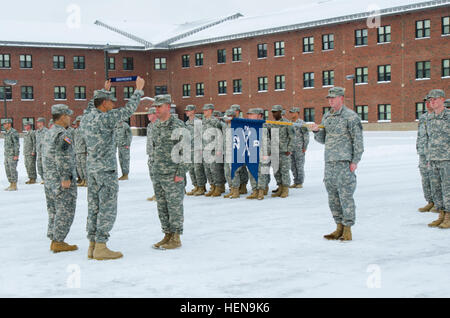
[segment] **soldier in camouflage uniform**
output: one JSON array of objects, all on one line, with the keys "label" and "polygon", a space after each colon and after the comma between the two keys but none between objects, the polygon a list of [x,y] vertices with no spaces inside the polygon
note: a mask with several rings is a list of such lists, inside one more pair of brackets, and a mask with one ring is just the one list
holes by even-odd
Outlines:
[{"label": "soldier in camouflage uniform", "polygon": [[116,145],[118,149],[119,157],[119,161],[122,172],[122,177],[119,178],[120,181],[128,180],[129,169],[130,165],[130,148],[132,140],[132,132],[130,126],[125,122],[120,122],[117,126],[115,131]]},{"label": "soldier in camouflage uniform", "polygon": [[45,118],[39,117],[36,124],[37,125],[37,129],[35,133],[36,137],[36,141],[37,163],[37,167],[38,173],[41,178],[43,184],[44,177],[44,174],[42,164],[42,153],[43,155],[42,146],[45,135],[48,130],[45,126]]},{"label": "soldier in camouflage uniform", "polygon": [[[148,166],[150,178],[153,184],[153,182],[154,178],[152,173],[153,153],[152,131],[154,125],[157,120],[156,109],[157,108],[153,107],[148,110],[148,114],[147,114],[149,121],[149,123],[147,127],[147,136],[146,151],[148,158]],[[154,194],[153,196],[146,199],[151,202],[156,201],[156,197]]]},{"label": "soldier in camouflage uniform", "polygon": [[450,108],[450,99],[447,99],[444,104],[447,109]]},{"label": "soldier in camouflage uniform", "polygon": [[[247,194],[247,186],[249,179],[249,174],[247,169],[239,169],[240,181],[239,193],[242,194]],[[235,112],[234,117],[235,118],[240,118],[241,114],[241,110],[240,105],[236,104],[234,104],[229,108]]]},{"label": "soldier in camouflage uniform", "polygon": [[[292,126],[280,125],[276,125],[270,124],[272,141],[276,141],[273,134],[274,129],[278,129],[279,135],[279,168],[274,174],[278,187],[278,189],[272,195],[272,197],[277,197],[286,198],[289,194],[290,181],[291,155],[294,148],[294,142],[295,134]],[[276,105],[272,107],[272,114],[275,120],[281,123],[288,123],[289,121],[281,116],[283,109],[281,105]]]},{"label": "soldier in camouflage uniform", "polygon": [[27,173],[29,179],[25,184],[35,184],[37,179],[36,162],[36,135],[34,130],[32,130],[32,124],[29,120],[25,124],[25,128],[26,132],[24,135],[24,144],[23,149],[25,161],[25,165]]},{"label": "soldier in camouflage uniform", "polygon": [[231,177],[231,170],[233,154],[232,143],[231,122],[236,113],[230,109],[225,112],[225,116],[223,118],[225,124],[222,128],[223,141],[224,165],[224,174],[227,182],[230,188],[230,192],[223,197],[225,198],[236,199],[240,197],[239,189],[240,185],[240,176],[239,171],[246,168],[242,166],[236,170],[234,178]]},{"label": "soldier in camouflage uniform", "polygon": [[[153,104],[156,108],[157,115],[159,120],[155,124],[152,131],[153,153],[153,184],[156,197],[159,217],[161,224],[162,230],[165,235],[161,241],[153,245],[153,248],[160,249],[175,249],[181,247],[181,241],[180,237],[183,233],[184,213],[183,209],[184,191],[184,180],[186,173],[187,166],[183,161],[179,162],[171,156],[175,146],[180,143],[180,139],[188,144],[186,148],[190,150],[190,140],[184,140],[182,133],[179,138],[172,139],[173,132],[178,129],[186,129],[184,123],[180,120],[170,115],[171,95],[157,95]],[[185,154],[178,153],[180,156]]]},{"label": "soldier in camouflage uniform", "polygon": [[5,191],[17,191],[17,185],[18,177],[17,166],[19,158],[20,148],[19,139],[19,135],[17,131],[12,127],[12,119],[6,119],[4,123],[5,133],[4,140],[4,161],[5,169],[8,181],[10,182],[10,186],[5,189]]},{"label": "soldier in camouflage uniform", "polygon": [[429,164],[426,159],[427,140],[426,131],[426,125],[427,117],[434,112],[429,103],[428,96],[424,100],[426,106],[427,112],[421,115],[419,119],[417,140],[416,143],[416,149],[419,156],[419,170],[421,175],[422,183],[422,187],[425,199],[428,203],[425,207],[419,208],[419,212],[429,212],[434,206],[434,201],[432,195]]},{"label": "soldier in camouflage uniform", "polygon": [[115,149],[114,132],[116,125],[120,122],[128,119],[135,112],[144,93],[142,89],[146,82],[139,76],[136,81],[136,89],[128,102],[124,107],[116,108],[114,102],[116,100],[110,90],[111,82],[107,81],[103,90],[94,91],[94,99],[89,102],[88,109],[81,122],[81,126],[85,139],[87,149],[88,207],[87,236],[90,242],[88,257],[98,260],[122,258],[122,253],[109,250],[106,245],[115,221],[117,214],[118,178],[116,153]]},{"label": "soldier in camouflage uniform", "polygon": [[79,248],[75,245],[70,245],[64,242],[69,232],[74,219],[76,207],[77,194],[76,179],[76,166],[75,162],[71,136],[67,130],[71,122],[71,116],[73,112],[67,105],[60,104],[52,106],[51,111],[55,125],[46,133],[46,150],[42,157],[45,177],[45,191],[48,215],[49,215],[47,236],[52,242],[49,249],[55,253],[73,251]]},{"label": "soldier in camouflage uniform", "polygon": [[87,173],[86,169],[87,151],[85,139],[84,135],[80,126],[81,121],[83,116],[77,116],[76,120],[78,128],[75,129],[74,136],[74,146],[76,157],[76,162],[78,174],[80,178],[80,183],[78,183],[78,186],[83,187],[87,187]]},{"label": "soldier in camouflage uniform", "polygon": [[294,179],[294,184],[289,188],[303,188],[304,178],[305,152],[306,153],[309,142],[309,129],[305,126],[305,122],[299,117],[300,111],[300,107],[293,107],[289,112],[289,118],[291,122],[299,126],[293,126],[295,134],[294,145],[294,149],[292,153],[291,160],[291,169]]},{"label": "soldier in camouflage uniform", "polygon": [[327,98],[332,110],[324,115],[321,124],[324,128],[321,129],[317,124],[313,124],[312,129],[316,141],[325,145],[325,174],[324,181],[328,194],[329,206],[337,226],[336,231],[324,237],[329,240],[335,240],[348,241],[352,240],[351,228],[355,223],[355,203],[353,197],[356,187],[356,176],[355,172],[364,152],[363,133],[361,121],[358,115],[344,105],[344,95],[345,89],[340,87],[334,87],[329,90]]},{"label": "soldier in camouflage uniform", "polygon": [[427,146],[426,153],[426,160],[430,163],[431,177],[431,187],[433,194],[434,203],[439,212],[439,218],[428,226],[432,227],[438,227],[442,229],[446,229],[450,228],[450,140],[450,110],[445,108],[445,94],[443,90],[437,89],[433,89],[428,95],[433,113],[427,116],[426,125]]},{"label": "soldier in camouflage uniform", "polygon": [[195,141],[194,134],[195,134],[194,129],[195,125],[193,124],[198,123],[195,114],[195,105],[187,105],[185,109],[185,113],[188,119],[185,123],[186,128],[189,130],[191,138],[191,164],[189,164],[189,173],[192,183],[194,187],[191,191],[186,194],[189,196],[193,196],[199,189],[199,187],[205,187],[206,182],[206,178],[204,174],[200,175],[199,176],[200,185],[198,181],[195,171],[195,166],[194,153],[195,155],[194,146],[194,139]]}]

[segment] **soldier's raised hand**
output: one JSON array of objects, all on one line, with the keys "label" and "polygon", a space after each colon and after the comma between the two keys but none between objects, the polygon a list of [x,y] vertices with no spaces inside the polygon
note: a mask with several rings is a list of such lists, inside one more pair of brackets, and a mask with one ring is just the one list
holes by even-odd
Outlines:
[{"label": "soldier's raised hand", "polygon": [[139,76],[138,76],[136,80],[136,89],[138,90],[142,90],[144,88],[145,84],[145,80]]}]

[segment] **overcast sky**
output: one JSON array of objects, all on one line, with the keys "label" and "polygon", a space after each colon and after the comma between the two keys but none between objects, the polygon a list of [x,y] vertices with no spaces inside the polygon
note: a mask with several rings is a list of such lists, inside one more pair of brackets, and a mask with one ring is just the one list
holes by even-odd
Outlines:
[{"label": "overcast sky", "polygon": [[[203,19],[229,15],[239,12],[246,16],[281,11],[291,8],[295,8],[311,2],[306,0],[208,0],[111,0],[40,0],[36,1],[27,0],[23,1],[1,1],[2,19],[23,20],[31,20],[65,22],[69,14],[67,10],[70,5],[77,5],[81,11],[81,24],[91,23],[97,19],[138,21],[143,20],[151,20],[159,22],[169,21],[176,24]],[[315,0],[318,2],[323,0]]]}]

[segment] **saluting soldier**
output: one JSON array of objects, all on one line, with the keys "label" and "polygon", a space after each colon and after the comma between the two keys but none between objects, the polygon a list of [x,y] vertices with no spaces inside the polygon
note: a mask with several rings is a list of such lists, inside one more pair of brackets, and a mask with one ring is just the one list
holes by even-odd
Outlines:
[{"label": "saluting soldier", "polygon": [[4,123],[5,132],[4,149],[4,162],[7,178],[10,184],[11,185],[4,190],[7,191],[17,191],[17,185],[18,177],[17,166],[19,158],[20,149],[19,136],[18,132],[12,127],[12,119],[6,119]]},{"label": "saluting soldier", "polygon": [[25,165],[27,173],[29,179],[25,184],[35,184],[37,179],[36,162],[36,136],[35,132],[32,128],[32,124],[30,120],[25,123],[25,129],[26,131],[24,135],[24,144],[23,149],[25,161]]}]

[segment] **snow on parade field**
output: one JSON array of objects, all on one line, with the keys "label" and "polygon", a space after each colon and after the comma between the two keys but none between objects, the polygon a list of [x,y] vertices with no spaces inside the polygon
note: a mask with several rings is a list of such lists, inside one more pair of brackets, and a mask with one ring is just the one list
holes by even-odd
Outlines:
[{"label": "snow on parade field", "polygon": [[[288,199],[266,197],[264,201],[245,200],[245,195],[236,200],[200,197],[184,197],[185,233],[182,237],[183,248],[171,251],[154,250],[150,246],[162,238],[156,205],[145,199],[154,193],[147,170],[147,157],[145,153],[146,137],[133,137],[130,180],[120,183],[117,219],[108,246],[123,253],[125,258],[113,261],[87,260],[88,241],[86,237],[87,199],[86,188],[79,188],[75,220],[66,241],[78,245],[79,250],[71,253],[54,254],[49,250],[50,242],[46,236],[47,216],[43,185],[25,185],[26,175],[22,153],[20,158],[18,192],[0,191],[0,251],[1,259],[0,282],[0,297],[222,297],[226,298],[251,297],[450,297],[450,267],[449,231],[429,228],[427,224],[437,218],[437,213],[420,213],[416,210],[425,204],[422,192],[415,145],[416,132],[365,132],[365,154],[358,170],[358,186],[356,192],[357,222],[353,230],[353,241],[348,243],[326,241],[322,236],[335,230],[335,225],[328,207],[326,191],[323,182],[323,146],[312,140],[306,158],[306,178],[304,189],[291,189]],[[8,186],[3,166],[0,175],[1,191]],[[3,138],[0,142],[0,160],[3,165]],[[271,191],[277,186],[271,178]],[[188,180],[188,192],[192,186]]]}]

